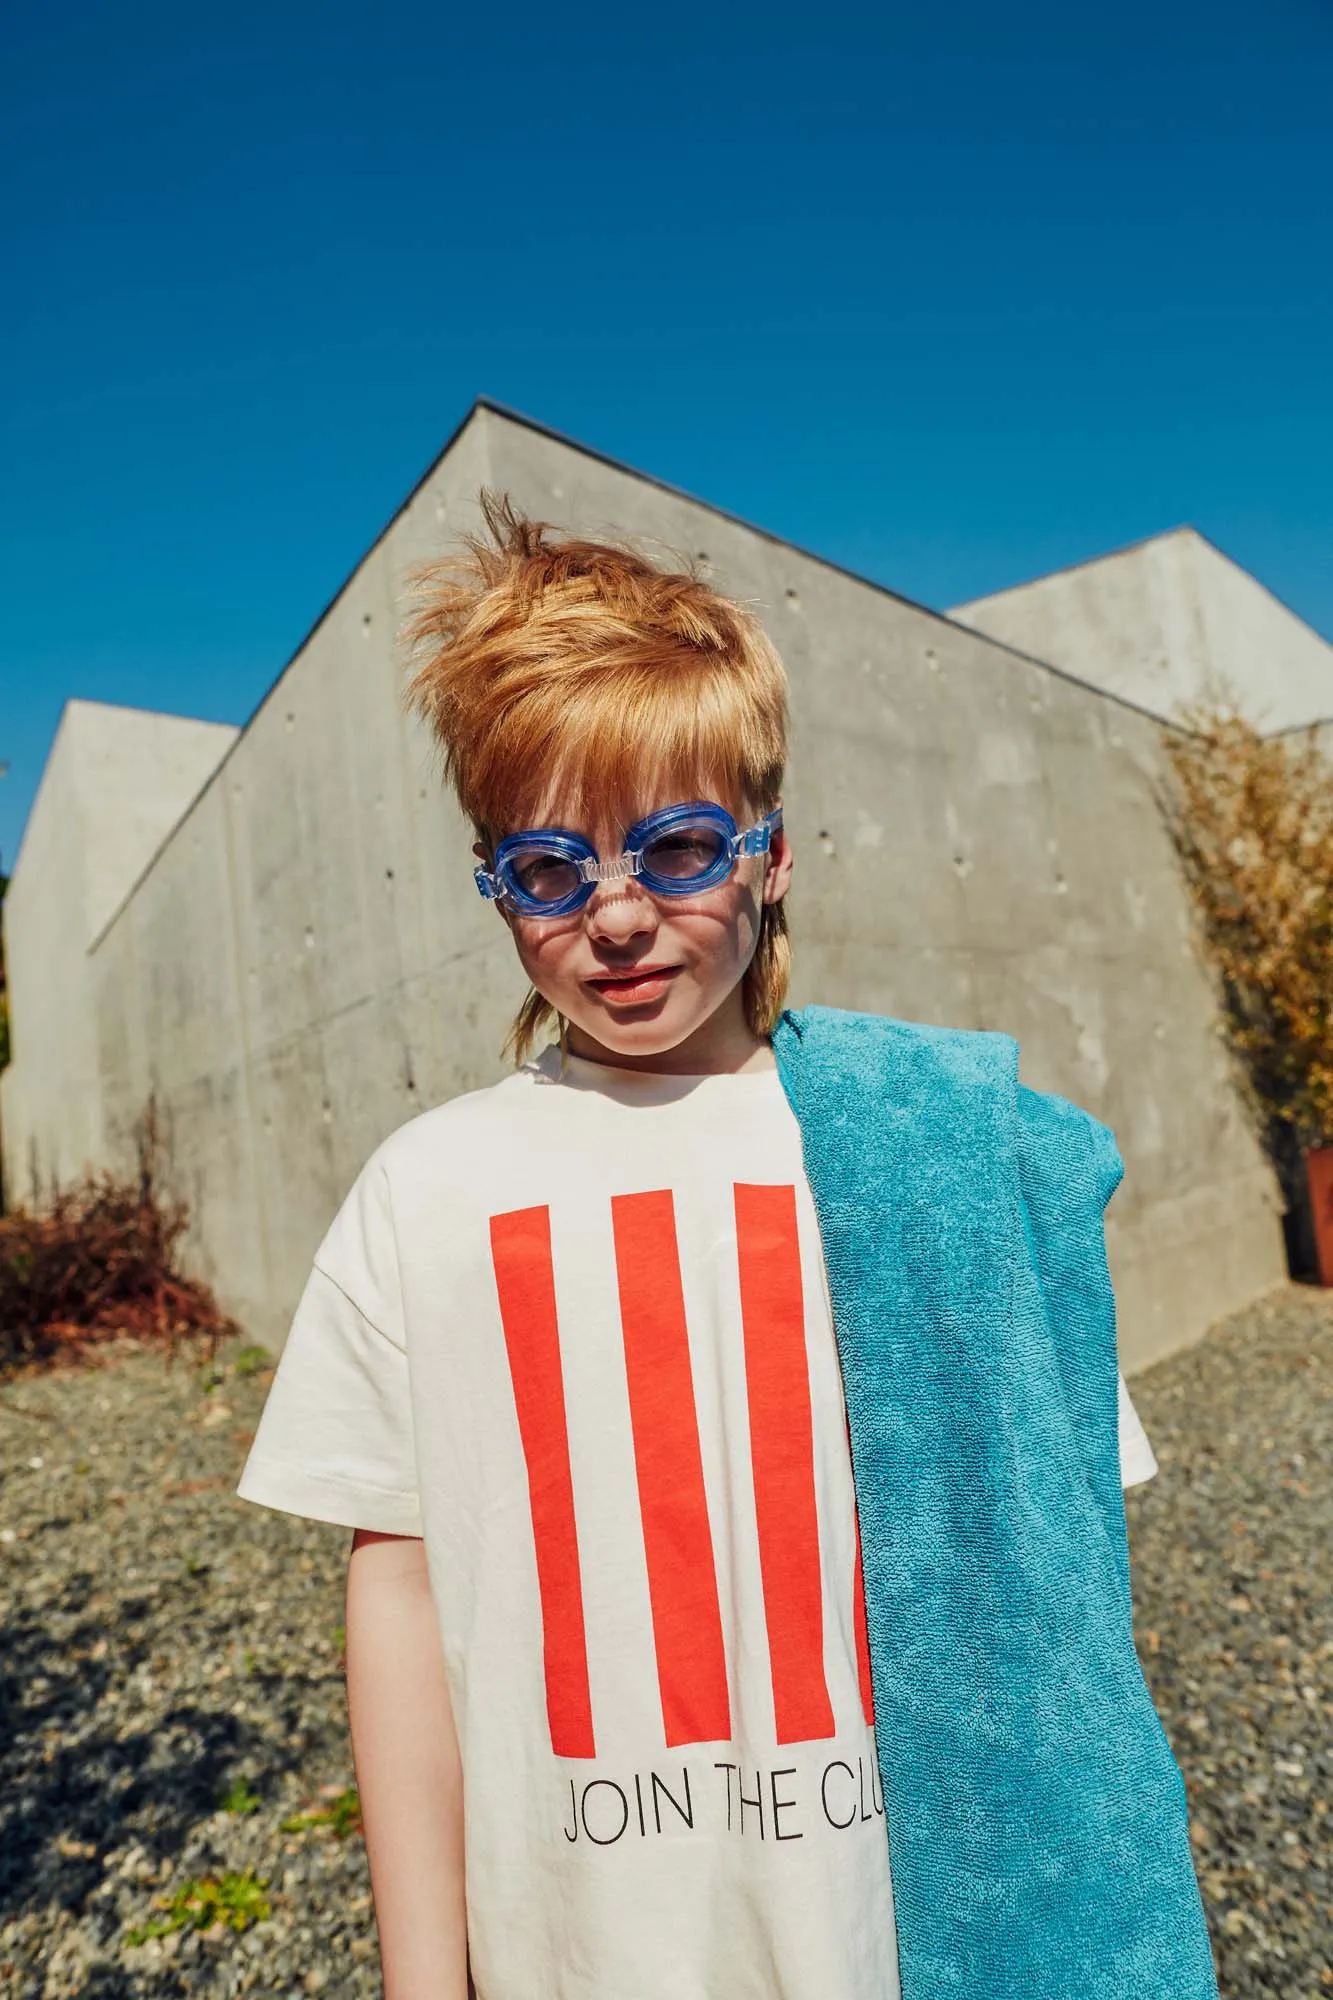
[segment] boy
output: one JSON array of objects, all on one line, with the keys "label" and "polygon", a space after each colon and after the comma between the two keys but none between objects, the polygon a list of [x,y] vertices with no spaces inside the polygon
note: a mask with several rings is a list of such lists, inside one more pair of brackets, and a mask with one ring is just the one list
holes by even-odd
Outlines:
[{"label": "boy", "polygon": [[[379,1148],[319,1249],[240,1490],[247,1499],[349,1526],[347,1688],[388,2000],[462,2000],[472,1979],[482,2000],[868,2000],[1009,1990],[1018,1958],[986,1968],[973,1944],[945,1971],[906,1810],[873,1722],[909,1756],[916,1727],[888,1656],[904,1644],[886,1595],[890,1544],[921,1537],[880,1528],[873,1455],[889,1428],[847,1390],[827,1278],[843,1285],[837,1202],[812,1197],[819,1108],[795,1116],[773,1052],[790,966],[784,903],[794,864],[779,805],[786,750],[785,675],[758,623],[692,576],[663,572],[622,548],[568,541],[488,501],[487,535],[430,577],[414,631],[421,659],[413,691],[443,746],[447,774],[476,830],[477,886],[507,924],[532,989],[511,1034],[517,1074],[414,1120]],[[1092,1950],[1114,1976],[1070,1974],[1035,1916],[1032,1992],[1185,1995],[1139,1975],[1117,1945]],[[990,1922],[1002,1945],[1061,1867],[1062,1834],[1025,1863],[1016,1917],[1000,1884]],[[1120,1459],[1126,1484],[1156,1469],[1120,1384]],[[1133,1655],[1114,1549],[1107,1575],[1118,1662]],[[994,1515],[1041,1517],[1042,1466]],[[899,1940],[887,1830],[913,1910]],[[951,1804],[926,1829],[946,1859],[958,1838]],[[939,1908],[954,1911],[971,1858],[952,1865]],[[857,1522],[859,1496],[874,1592],[869,1621]],[[952,1705],[988,1707],[980,1678]],[[559,1041],[531,1060],[538,1033],[554,1020]],[[978,1517],[999,1474],[974,1478]],[[785,1017],[789,1070],[802,1017]]]}]

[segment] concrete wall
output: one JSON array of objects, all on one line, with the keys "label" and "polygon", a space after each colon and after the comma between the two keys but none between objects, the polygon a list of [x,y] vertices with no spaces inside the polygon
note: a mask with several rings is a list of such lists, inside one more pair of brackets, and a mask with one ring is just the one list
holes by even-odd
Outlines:
[{"label": "concrete wall", "polygon": [[[1324,757],[1333,761],[1333,719],[1309,727],[1309,738]],[[1298,738],[1304,735],[1304,730],[1278,732],[1289,738]]]},{"label": "concrete wall", "polygon": [[429,745],[404,716],[396,632],[404,611],[407,574],[476,517],[476,496],[488,473],[486,420],[473,421],[310,636],[93,955],[109,1128],[122,1141],[150,1088],[169,1108],[177,1181],[197,1214],[197,1261],[230,1306],[264,1339],[279,1337],[332,1211],[377,1140],[416,1111],[500,1074],[498,1043],[523,990],[502,929],[471,888],[470,836],[433,775]]},{"label": "concrete wall", "polygon": [[628,532],[697,559],[766,618],[792,674],[795,737],[787,820],[796,844],[797,997],[1016,1033],[1028,1082],[1073,1096],[1115,1127],[1129,1167],[1109,1227],[1127,1366],[1166,1352],[1284,1275],[1276,1189],[1231,1088],[1172,853],[1153,806],[1160,756],[1154,724],[1115,701],[621,468],[481,407],[352,578],[91,954],[109,1143],[122,1143],[150,1087],[168,1110],[177,1178],[195,1206],[197,1261],[261,1338],[279,1338],[321,1232],[369,1149],[413,1111],[500,1074],[497,1046],[523,988],[502,925],[472,890],[468,830],[437,788],[429,747],[402,713],[402,663],[394,645],[409,571],[473,521],[479,486],[506,487],[521,507],[586,531]]},{"label": "concrete wall", "polygon": [[1239,694],[1244,711],[1265,733],[1333,717],[1333,646],[1194,530],[1185,527],[1127,549],[956,608],[951,617],[1165,717],[1180,703],[1208,697],[1214,676],[1220,674]]},{"label": "concrete wall", "polygon": [[64,711],[23,838],[4,908],[14,1060],[0,1083],[7,1194],[14,1201],[29,1198],[37,1187],[70,1181],[105,1155],[98,1041],[87,950],[238,732],[226,726],[91,702],[70,701]]}]

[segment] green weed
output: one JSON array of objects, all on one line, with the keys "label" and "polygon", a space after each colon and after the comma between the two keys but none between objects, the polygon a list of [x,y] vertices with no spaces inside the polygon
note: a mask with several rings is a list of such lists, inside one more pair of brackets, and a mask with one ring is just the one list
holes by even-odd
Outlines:
[{"label": "green weed", "polygon": [[361,1831],[362,1824],[358,1790],[354,1787],[349,1787],[329,1797],[325,1804],[308,1806],[282,1823],[282,1832],[292,1834],[327,1830],[339,1839]]},{"label": "green weed", "polygon": [[127,1932],[127,1940],[132,1946],[185,1929],[208,1931],[215,1927],[242,1932],[271,1915],[267,1878],[259,1878],[252,1873],[231,1871],[219,1877],[192,1878],[181,1885],[170,1897],[157,1897],[156,1904],[165,1914]]},{"label": "green weed", "polygon": [[233,1374],[239,1378],[245,1378],[259,1373],[272,1366],[272,1357],[267,1349],[261,1345],[252,1344],[244,1347],[236,1354],[231,1363]]},{"label": "green weed", "polygon": [[235,1779],[219,1800],[220,1810],[237,1815],[247,1815],[258,1810],[262,1803],[261,1797],[251,1786],[247,1777],[241,1775]]}]

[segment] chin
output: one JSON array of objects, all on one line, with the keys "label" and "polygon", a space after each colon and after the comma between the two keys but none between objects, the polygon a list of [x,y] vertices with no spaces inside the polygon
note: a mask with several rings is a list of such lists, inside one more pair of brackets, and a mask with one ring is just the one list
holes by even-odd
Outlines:
[{"label": "chin", "polygon": [[628,1010],[612,1015],[608,1012],[587,1020],[571,1016],[582,1030],[610,1052],[633,1056],[649,1056],[665,1054],[687,1040],[708,1018],[706,1013],[680,1018],[675,1008],[646,1007],[639,1012]]},{"label": "chin", "polygon": [[648,1022],[639,1024],[613,1023],[585,1031],[593,1034],[599,1043],[610,1051],[635,1056],[649,1056],[667,1053],[688,1039],[692,1029],[688,1027],[678,1030],[659,1022]]}]

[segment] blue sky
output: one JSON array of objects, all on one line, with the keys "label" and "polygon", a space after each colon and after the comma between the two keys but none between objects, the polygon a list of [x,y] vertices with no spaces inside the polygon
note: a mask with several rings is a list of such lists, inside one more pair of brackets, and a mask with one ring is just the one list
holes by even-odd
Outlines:
[{"label": "blue sky", "polygon": [[943,606],[1190,520],[1333,637],[1333,12],[1325,0],[1124,0],[1116,7],[936,0],[928,7],[618,7],[266,5],[45,8],[23,0],[7,16],[0,70],[5,302],[0,318],[0,760],[0,857],[9,866],[63,700],[73,694],[240,721],[476,395],[484,393],[926,602]]}]

